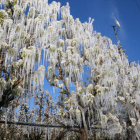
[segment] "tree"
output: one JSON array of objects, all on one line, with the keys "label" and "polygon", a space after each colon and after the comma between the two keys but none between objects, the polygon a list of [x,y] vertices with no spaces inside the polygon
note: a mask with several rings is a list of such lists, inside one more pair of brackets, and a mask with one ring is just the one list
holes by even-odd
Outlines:
[{"label": "tree", "polygon": [[[4,2],[5,10],[1,9],[0,12],[0,16],[1,22],[0,27],[1,33],[0,56],[0,60],[1,68],[0,66],[1,77],[0,81],[1,85],[0,103],[0,107],[7,107],[9,103],[10,102],[18,96],[22,96],[23,91],[24,92],[28,93],[29,92],[33,92],[34,89],[35,91],[36,82],[40,82],[40,86],[41,85],[43,84],[44,70],[45,72],[44,66],[40,66],[36,72],[33,69],[35,62],[38,58],[38,63],[40,60],[41,49],[35,47],[35,39],[31,31],[32,30],[27,29],[27,25],[26,21],[28,17],[23,12],[26,7],[25,2],[22,3],[21,8],[17,2],[19,1],[6,1]],[[23,9],[22,5],[24,5]]]},{"label": "tree", "polygon": [[[118,45],[113,45],[111,39],[106,37],[102,37],[100,33],[93,32],[93,28],[92,24],[94,20],[89,17],[89,22],[81,23],[79,19],[74,20],[70,12],[70,8],[68,2],[66,6],[61,7],[61,20],[57,20],[57,16],[60,15],[60,3],[54,2],[48,5],[47,1],[37,0],[29,1],[11,0],[3,1],[5,8],[0,10],[0,18],[1,44],[0,62],[1,66],[0,70],[1,74],[0,84],[1,90],[1,96],[0,107],[9,107],[9,102],[12,107],[12,103],[16,108],[19,104],[22,108],[23,99],[27,100],[27,97],[31,97],[32,93],[35,98],[35,93],[40,91],[39,101],[36,101],[39,106],[39,110],[37,110],[38,118],[35,119],[37,123],[48,121],[54,124],[60,124],[63,126],[70,125],[80,127],[76,129],[63,130],[59,132],[56,139],[61,139],[65,137],[66,133],[70,130],[77,134],[77,139],[87,140],[91,138],[105,137],[104,133],[111,138],[116,136],[118,140],[120,136],[126,139],[139,139],[140,125],[139,112],[139,104],[140,96],[139,92],[140,82],[139,75],[140,66],[134,62],[129,64],[128,58],[125,54],[125,51]],[[45,77],[51,86],[60,90],[58,102],[53,105],[49,103],[49,96],[45,97],[42,89],[44,78]],[[26,122],[31,121],[29,118],[28,110],[24,106]],[[91,127],[102,128],[101,132],[95,129],[91,130]],[[35,63],[37,59],[38,63],[38,70],[36,71]],[[88,68],[89,74],[89,78],[85,72],[85,68]],[[44,112],[44,101],[46,99],[46,109]],[[45,63],[45,59],[50,63],[48,67]],[[54,136],[54,129],[50,132],[50,135]],[[70,90],[74,84],[75,91]],[[48,70],[45,76],[45,65]],[[29,10],[26,16],[25,12],[29,7]]]}]

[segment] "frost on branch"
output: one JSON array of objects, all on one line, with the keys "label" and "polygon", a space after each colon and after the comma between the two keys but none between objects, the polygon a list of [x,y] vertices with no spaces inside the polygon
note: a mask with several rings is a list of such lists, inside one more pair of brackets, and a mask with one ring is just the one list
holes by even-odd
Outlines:
[{"label": "frost on branch", "polygon": [[4,78],[0,78],[0,102],[2,100],[3,90],[4,89],[6,85],[6,80],[5,82]]},{"label": "frost on branch", "polygon": [[[0,86],[1,96],[2,100],[6,100],[4,95],[8,95],[7,103],[13,100],[16,96],[12,95],[12,90],[16,93],[21,93],[25,92],[26,94],[35,93],[35,90],[39,91],[39,87],[44,85],[44,75],[46,77],[50,85],[61,90],[58,103],[59,109],[56,109],[56,116],[65,124],[76,125],[82,127],[86,136],[91,126],[99,126],[102,128],[106,128],[110,131],[106,132],[112,137],[116,135],[126,133],[128,134],[129,130],[134,131],[135,137],[139,138],[139,117],[140,97],[139,89],[140,87],[140,68],[139,64],[133,63],[129,64],[128,58],[120,46],[112,44],[112,40],[95,31],[92,26],[94,19],[89,18],[89,22],[81,23],[79,19],[74,19],[70,12],[70,7],[68,3],[60,8],[60,3],[54,1],[49,5],[47,0],[34,0],[30,1],[26,0],[19,1],[13,0],[8,1],[2,0],[0,4],[4,4],[5,8],[0,10],[0,63],[2,66],[2,74],[4,78],[1,78]],[[90,77],[88,77],[85,85],[83,85],[86,75],[84,70],[87,66]],[[29,10],[26,16],[24,12],[29,5]],[[70,89],[73,84],[75,88],[75,91],[71,91]],[[0,107],[4,106],[4,102],[0,100]],[[61,16],[60,20],[57,20],[59,15],[61,11]],[[43,95],[38,97],[41,101]],[[45,73],[45,68],[47,71],[46,76]],[[39,104],[37,100],[35,104]]]}]

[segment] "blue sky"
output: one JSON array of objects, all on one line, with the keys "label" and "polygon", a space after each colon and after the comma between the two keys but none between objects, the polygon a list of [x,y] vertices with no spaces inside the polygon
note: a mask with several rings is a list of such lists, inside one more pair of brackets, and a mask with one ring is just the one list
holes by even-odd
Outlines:
[{"label": "blue sky", "polygon": [[[70,8],[70,12],[74,19],[79,18],[82,23],[88,21],[88,17],[94,18],[93,27],[97,32],[101,32],[101,35],[109,37],[113,42],[113,44],[117,44],[113,29],[112,29],[111,25],[115,24],[115,18],[120,22],[121,28],[118,32],[118,38],[121,42],[123,49],[126,49],[126,55],[128,56],[129,62],[133,61],[138,62],[140,59],[139,55],[140,53],[140,12],[136,4],[135,0],[56,0],[56,1],[61,3],[61,7],[62,6],[66,5],[66,2],[69,2]],[[136,0],[139,6],[140,8],[140,0]],[[49,5],[53,0],[48,0]]]}]

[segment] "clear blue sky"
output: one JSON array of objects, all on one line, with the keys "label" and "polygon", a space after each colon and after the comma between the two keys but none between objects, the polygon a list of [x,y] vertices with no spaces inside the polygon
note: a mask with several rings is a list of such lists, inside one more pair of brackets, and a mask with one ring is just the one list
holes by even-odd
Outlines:
[{"label": "clear blue sky", "polygon": [[[129,62],[136,61],[136,62],[140,60],[140,13],[139,8],[138,10],[137,3],[140,8],[140,0],[136,0],[137,4],[136,4],[135,0],[56,0],[54,1],[60,2],[62,6],[66,5],[66,2],[69,2],[70,8],[70,12],[74,19],[79,18],[82,23],[89,20],[88,19],[89,17],[94,18],[93,27],[97,32],[101,32],[101,35],[109,37],[113,42],[115,44],[117,44],[113,29],[112,29],[111,25],[115,24],[114,18],[115,18],[120,22],[121,28],[118,32],[118,38],[121,42],[123,49],[126,49],[126,55],[128,56]],[[53,0],[48,0],[49,5]]]}]

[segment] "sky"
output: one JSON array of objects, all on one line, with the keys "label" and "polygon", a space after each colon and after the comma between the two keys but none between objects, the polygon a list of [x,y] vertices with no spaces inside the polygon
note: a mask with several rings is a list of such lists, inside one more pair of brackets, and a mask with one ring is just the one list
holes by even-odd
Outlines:
[{"label": "sky", "polygon": [[[118,20],[121,26],[121,29],[118,30],[118,39],[120,40],[122,48],[123,47],[123,49],[126,49],[126,54],[128,57],[129,62],[133,62],[133,61],[138,62],[140,59],[139,55],[140,55],[140,8],[138,9],[137,4],[140,7],[140,0],[136,0],[137,1],[137,4],[136,3],[135,0],[55,0],[55,1],[60,2],[62,7],[63,6],[66,5],[67,2],[69,2],[70,12],[74,19],[79,18],[82,23],[87,22],[89,18],[90,17],[94,19],[93,26],[94,31],[100,32],[102,36],[106,36],[109,38],[113,41],[113,44],[117,44],[113,28],[111,27],[111,25],[115,25],[115,17]],[[53,0],[48,0],[49,5]]]}]

